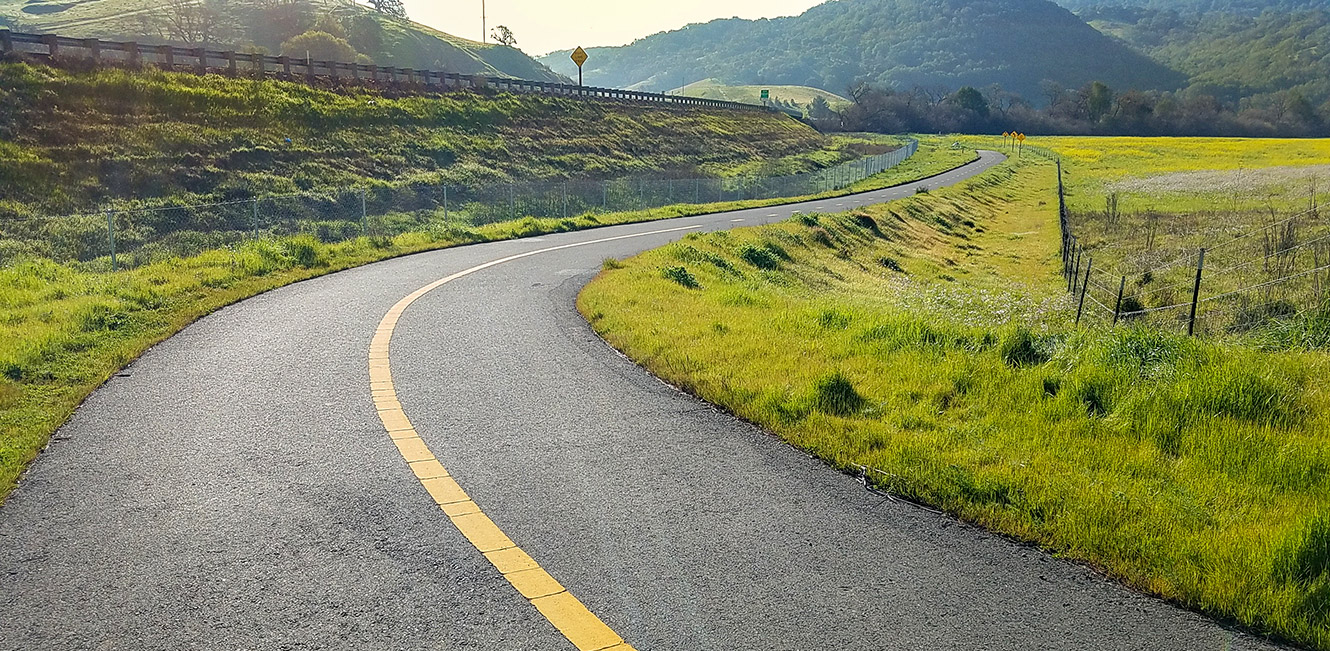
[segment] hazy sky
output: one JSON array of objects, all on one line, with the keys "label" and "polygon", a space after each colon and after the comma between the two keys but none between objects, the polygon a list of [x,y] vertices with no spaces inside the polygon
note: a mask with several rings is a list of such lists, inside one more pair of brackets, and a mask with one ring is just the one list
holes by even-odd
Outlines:
[{"label": "hazy sky", "polygon": [[[654,33],[678,28],[690,23],[733,17],[753,18],[795,15],[825,0],[484,0],[488,26],[506,25],[513,31],[519,48],[532,56],[577,46],[621,45]],[[410,18],[454,35],[479,40],[481,35],[481,0],[467,0],[444,2],[436,0],[403,0]]]}]

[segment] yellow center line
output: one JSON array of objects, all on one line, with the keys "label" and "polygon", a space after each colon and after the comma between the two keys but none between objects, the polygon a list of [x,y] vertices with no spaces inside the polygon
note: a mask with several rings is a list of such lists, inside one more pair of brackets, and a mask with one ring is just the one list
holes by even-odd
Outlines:
[{"label": "yellow center line", "polygon": [[377,327],[369,351],[369,368],[371,395],[386,433],[424,489],[459,531],[510,583],[525,598],[580,651],[632,651],[632,647],[588,609],[517,545],[485,514],[435,456],[410,421],[398,400],[389,364],[390,343],[397,324],[406,308],[425,294],[449,282],[494,266],[533,255],[611,241],[702,228],[696,225],[606,238],[546,248],[509,256],[478,265],[433,282],[411,293],[390,308]]}]

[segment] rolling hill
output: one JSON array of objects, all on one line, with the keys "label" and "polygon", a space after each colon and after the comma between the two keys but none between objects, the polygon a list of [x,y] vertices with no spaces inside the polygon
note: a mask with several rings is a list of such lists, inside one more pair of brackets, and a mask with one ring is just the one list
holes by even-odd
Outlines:
[{"label": "rolling hill", "polygon": [[[649,36],[624,47],[592,48],[586,68],[586,83],[663,90],[679,86],[679,80],[718,79],[727,84],[787,84],[842,90],[861,80],[898,87],[927,86],[986,86],[995,83],[1032,99],[1040,95],[1040,83],[1046,80],[1077,87],[1097,79],[1120,88],[1171,89],[1183,84],[1185,77],[1095,30],[1069,11],[1045,0],[832,0],[793,17],[757,20],[723,19]],[[559,73],[576,73],[565,50],[538,59]]]},{"label": "rolling hill", "polygon": [[[754,104],[761,103],[761,90],[768,90],[772,101],[788,101],[800,106],[808,105],[816,97],[822,97],[834,110],[851,102],[842,96],[817,88],[789,85],[727,85],[715,79],[706,79],[682,86],[682,94],[686,96]],[[681,90],[677,88],[670,92],[676,93]]]},{"label": "rolling hill", "polygon": [[1330,99],[1330,12],[1323,3],[1283,0],[1182,1],[1171,7],[1152,0],[1137,0],[1142,6],[1123,6],[1117,3],[1131,0],[1112,0],[1112,4],[1082,0],[1061,0],[1078,8],[1078,15],[1100,31],[1120,39],[1149,56],[1190,76],[1191,91],[1212,95],[1229,102],[1251,97],[1258,105],[1289,100],[1290,91],[1317,105]]},{"label": "rolling hill", "polygon": [[307,32],[325,32],[346,42],[356,53],[379,64],[447,70],[463,73],[514,77],[545,81],[568,81],[514,48],[480,43],[450,35],[411,21],[382,14],[348,0],[284,0],[278,3],[261,0],[83,0],[0,0],[0,27],[78,37],[136,40],[145,43],[206,43],[239,49],[254,48],[276,54],[286,40]]}]

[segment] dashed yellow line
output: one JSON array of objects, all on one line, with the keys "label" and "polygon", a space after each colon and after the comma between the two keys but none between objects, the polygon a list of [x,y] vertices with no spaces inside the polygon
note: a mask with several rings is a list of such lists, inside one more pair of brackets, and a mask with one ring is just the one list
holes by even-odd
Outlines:
[{"label": "dashed yellow line", "polygon": [[390,343],[397,324],[406,308],[428,292],[456,279],[509,261],[552,251],[617,240],[701,228],[689,226],[607,238],[541,249],[494,260],[451,275],[424,286],[402,299],[387,312],[377,327],[369,351],[369,370],[371,395],[386,433],[424,489],[458,530],[504,577],[527,600],[580,651],[632,651],[632,647],[560,584],[530,556],[520,548],[485,514],[435,456],[409,420],[397,397],[389,360]]}]

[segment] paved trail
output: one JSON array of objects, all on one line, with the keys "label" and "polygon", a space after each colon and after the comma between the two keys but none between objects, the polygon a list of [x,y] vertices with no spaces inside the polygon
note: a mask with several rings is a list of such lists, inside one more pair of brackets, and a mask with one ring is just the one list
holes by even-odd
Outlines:
[{"label": "paved trail", "polygon": [[[1125,590],[1078,567],[927,511],[885,500],[758,430],[662,384],[603,344],[574,310],[574,298],[607,256],[624,257],[689,233],[783,220],[796,210],[837,210],[907,196],[913,185],[843,198],[459,248],[396,259],[289,286],[219,311],[156,347],[88,399],[0,510],[0,649],[162,648],[179,649],[574,649],[573,645],[462,536],[406,464],[377,416],[366,360],[379,322],[401,298],[443,277],[502,257],[569,244],[629,236],[525,257],[463,276],[421,296],[403,311],[392,334],[391,365],[396,397],[424,443],[503,532],[608,626],[636,649],[1259,649],[1262,644],[1192,614]],[[963,180],[1002,159],[986,152],[979,162],[925,183],[932,187]]]}]

